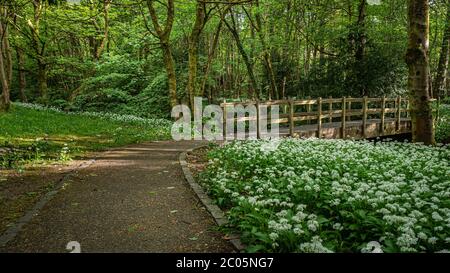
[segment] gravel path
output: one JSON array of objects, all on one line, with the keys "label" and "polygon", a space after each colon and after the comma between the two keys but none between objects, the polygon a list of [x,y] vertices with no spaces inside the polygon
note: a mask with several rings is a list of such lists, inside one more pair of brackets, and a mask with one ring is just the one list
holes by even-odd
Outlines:
[{"label": "gravel path", "polygon": [[233,248],[222,237],[210,216],[199,203],[185,182],[178,160],[179,152],[204,144],[200,142],[154,142],[121,148],[100,154],[92,165],[77,172],[54,198],[18,233],[17,237],[6,245],[0,252],[68,252],[65,247],[69,241],[76,241],[80,243],[82,252],[232,252]]}]

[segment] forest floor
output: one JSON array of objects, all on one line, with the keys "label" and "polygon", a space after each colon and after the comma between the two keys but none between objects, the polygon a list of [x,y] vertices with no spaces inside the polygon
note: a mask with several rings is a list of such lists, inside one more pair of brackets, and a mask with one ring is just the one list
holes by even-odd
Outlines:
[{"label": "forest floor", "polygon": [[59,182],[64,184],[55,196],[19,230],[14,238],[4,246],[0,248],[0,252],[67,252],[66,245],[71,241],[79,241],[82,252],[232,252],[233,248],[219,231],[208,213],[198,202],[185,181],[178,160],[179,152],[204,144],[200,142],[173,142],[167,141],[133,145],[96,154],[95,160],[85,167],[76,169],[67,177],[67,171],[77,163],[51,171],[35,172],[26,177],[16,178],[25,181],[46,181],[50,188]]}]

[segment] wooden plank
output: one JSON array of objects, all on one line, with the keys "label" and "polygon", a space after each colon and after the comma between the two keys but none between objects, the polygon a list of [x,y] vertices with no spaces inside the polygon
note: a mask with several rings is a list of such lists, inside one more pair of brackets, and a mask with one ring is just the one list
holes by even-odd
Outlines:
[{"label": "wooden plank", "polygon": [[226,101],[225,99],[223,105],[222,103],[223,111],[223,132],[224,140],[226,140],[227,132],[227,106]]},{"label": "wooden plank", "polygon": [[[312,105],[317,103],[317,100],[314,101],[310,100],[310,102],[315,102],[313,103],[308,103],[306,107],[307,109],[306,113],[307,111],[307,113],[311,113],[311,111]],[[312,124],[311,123],[310,121],[313,119],[307,119],[308,124]]]},{"label": "wooden plank", "polygon": [[276,101],[270,101],[264,102],[260,102],[260,105],[265,106],[281,105],[285,105],[290,103],[289,102],[288,100],[278,100]]},{"label": "wooden plank", "polygon": [[317,120],[318,118],[317,133],[317,137],[320,139],[322,136],[322,98],[319,98],[318,101],[318,113]]},{"label": "wooden plank", "polygon": [[260,112],[259,101],[256,101],[256,105],[257,117],[257,139],[261,139],[260,120]]},{"label": "wooden plank", "polygon": [[347,98],[347,102],[351,103],[354,102],[362,102],[365,100],[362,98]]},{"label": "wooden plank", "polygon": [[347,110],[346,106],[347,102],[345,97],[343,97],[342,100],[342,107],[341,126],[341,138],[344,139],[346,138],[346,110]]},{"label": "wooden plank", "polygon": [[272,119],[271,118],[270,123],[275,124],[280,124],[289,123],[289,118],[281,118],[277,119]]},{"label": "wooden plank", "polygon": [[366,95],[363,99],[363,112],[362,129],[362,135],[365,139],[367,136],[367,117],[368,103],[368,99]]},{"label": "wooden plank", "polygon": [[291,98],[289,101],[289,135],[292,137],[294,137],[295,124],[294,119],[294,102]]},{"label": "wooden plank", "polygon": [[328,99],[329,109],[328,113],[329,119],[329,123],[332,123],[333,121],[333,104],[331,96],[329,100]]},{"label": "wooden plank", "polygon": [[385,130],[385,113],[386,107],[385,109],[386,102],[386,98],[387,97],[383,96],[382,101],[382,106],[381,117],[380,134],[382,136],[384,136]]},{"label": "wooden plank", "polygon": [[294,116],[293,120],[296,122],[297,121],[308,121],[317,120],[317,115],[313,116]]},{"label": "wooden plank", "polygon": [[346,100],[348,104],[348,108],[346,116],[348,121],[351,121],[351,115],[348,114],[351,112],[352,112],[352,101],[348,100],[352,98],[346,98]]},{"label": "wooden plank", "polygon": [[334,103],[339,103],[343,100],[341,99],[331,98],[331,97],[327,99],[323,99],[322,102],[323,104]]},{"label": "wooden plank", "polygon": [[294,103],[296,105],[312,105],[317,104],[317,100],[295,100]]}]

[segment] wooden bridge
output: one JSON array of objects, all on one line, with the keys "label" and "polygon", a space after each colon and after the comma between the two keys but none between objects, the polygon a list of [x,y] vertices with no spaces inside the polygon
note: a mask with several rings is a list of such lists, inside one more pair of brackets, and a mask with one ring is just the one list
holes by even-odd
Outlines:
[{"label": "wooden bridge", "polygon": [[[221,104],[224,112],[224,129],[229,122],[248,122],[257,120],[257,138],[264,137],[264,133],[260,130],[260,119],[267,118],[269,124],[279,124],[281,136],[302,137],[335,138],[351,138],[356,139],[371,138],[411,133],[411,123],[408,99],[400,97],[392,98],[383,97],[379,98],[345,98],[339,98],[296,100],[292,99],[272,101],[225,102]],[[231,116],[229,110],[238,105],[245,106],[256,106],[257,118],[247,116],[243,117]],[[280,114],[278,119],[271,120],[270,109],[274,106],[279,106]],[[267,116],[261,116],[261,109],[265,105],[269,110]]]}]

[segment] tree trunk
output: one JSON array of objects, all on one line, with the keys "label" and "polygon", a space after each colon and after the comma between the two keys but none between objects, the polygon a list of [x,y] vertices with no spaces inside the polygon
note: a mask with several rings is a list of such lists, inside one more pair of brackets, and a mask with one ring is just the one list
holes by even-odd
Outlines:
[{"label": "tree trunk", "polygon": [[5,72],[7,76],[8,84],[10,87],[12,82],[13,68],[13,64],[11,50],[9,40],[8,28],[4,23],[3,27],[4,33],[2,33],[3,41],[3,50],[4,58]]},{"label": "tree trunk", "polygon": [[24,61],[24,56],[23,49],[16,47],[17,58],[18,64],[18,73],[19,89],[19,93],[21,97],[22,102],[28,102],[25,92],[26,84]]},{"label": "tree trunk", "polygon": [[175,107],[178,103],[177,94],[177,84],[176,75],[175,64],[172,53],[170,42],[170,35],[172,30],[174,19],[174,0],[167,0],[167,14],[164,28],[159,23],[157,13],[153,5],[156,0],[146,0],[147,6],[149,10],[150,15],[156,34],[154,34],[160,41],[161,46],[163,53],[164,62],[166,67],[166,71],[168,79],[169,95],[169,99],[171,107]]},{"label": "tree trunk", "polygon": [[409,74],[408,85],[411,108],[413,142],[420,142],[429,145],[435,144],[432,112],[429,91],[430,86],[429,81],[429,76],[430,72],[429,65],[429,58],[428,54],[429,48],[429,5],[428,0],[408,0],[408,33],[409,37],[408,44],[408,49],[406,55],[406,60],[409,70]]},{"label": "tree trunk", "polygon": [[10,91],[8,81],[8,76],[5,70],[4,51],[4,42],[3,40],[8,38],[4,35],[4,29],[7,27],[2,24],[4,23],[0,23],[0,36],[2,39],[2,41],[0,41],[0,84],[2,88],[2,92],[0,98],[0,111],[8,111],[10,107]]},{"label": "tree trunk", "polygon": [[278,90],[274,72],[273,68],[272,59],[271,55],[270,50],[266,42],[264,33],[263,24],[260,13],[259,8],[259,1],[256,1],[256,6],[259,10],[255,12],[256,25],[256,29],[258,33],[259,38],[264,51],[263,54],[264,61],[269,78],[270,86],[270,97],[273,98],[279,98]]},{"label": "tree trunk", "polygon": [[[109,11],[111,0],[104,0],[103,2],[103,6],[104,26],[104,34],[99,46],[96,46],[95,51],[95,60],[99,60],[106,46],[109,42]],[[98,45],[98,43],[95,44]]]},{"label": "tree trunk", "polygon": [[365,24],[366,20],[366,14],[367,4],[366,0],[360,0],[360,3],[358,7],[358,18],[356,28],[355,54],[356,70],[357,85],[359,86],[361,96],[368,96],[366,84],[366,80],[364,76],[364,63],[365,55],[366,39],[367,41],[366,34]]},{"label": "tree trunk", "polygon": [[436,77],[433,86],[434,91],[434,95],[439,97],[443,97],[447,95],[445,91],[446,87],[446,79],[448,76],[449,55],[450,53],[450,0],[447,0],[447,12],[445,28],[443,37],[441,50],[439,62]]},{"label": "tree trunk", "polygon": [[40,61],[39,60],[37,65],[38,67],[37,79],[38,83],[38,91],[40,96],[43,103],[47,103],[48,97],[47,75],[47,65],[44,63]]},{"label": "tree trunk", "polygon": [[168,80],[169,94],[170,104],[172,108],[178,104],[177,93],[177,84],[176,75],[175,64],[172,53],[170,48],[167,44],[166,46],[163,46],[164,63],[165,63]]},{"label": "tree trunk", "polygon": [[249,57],[244,48],[240,38],[239,34],[235,28],[233,27],[224,19],[223,21],[232,35],[234,39],[239,52],[241,54],[249,76],[251,85],[251,96],[255,97],[256,93],[258,89],[256,79],[254,75],[253,66]]},{"label": "tree trunk", "polygon": [[196,9],[196,17],[194,25],[191,34],[189,38],[189,42],[188,57],[189,57],[188,64],[188,72],[187,93],[189,96],[192,109],[194,105],[194,97],[201,93],[196,89],[197,71],[197,63],[198,47],[200,36],[204,26],[205,20],[205,4],[197,0]]},{"label": "tree trunk", "polygon": [[[201,97],[205,95],[206,85],[210,72],[212,63],[217,47],[223,23],[224,22],[220,21],[213,39],[213,43],[208,53],[208,58],[207,63],[205,69],[205,71],[200,90]],[[210,102],[212,100],[210,92],[208,96]]]}]

